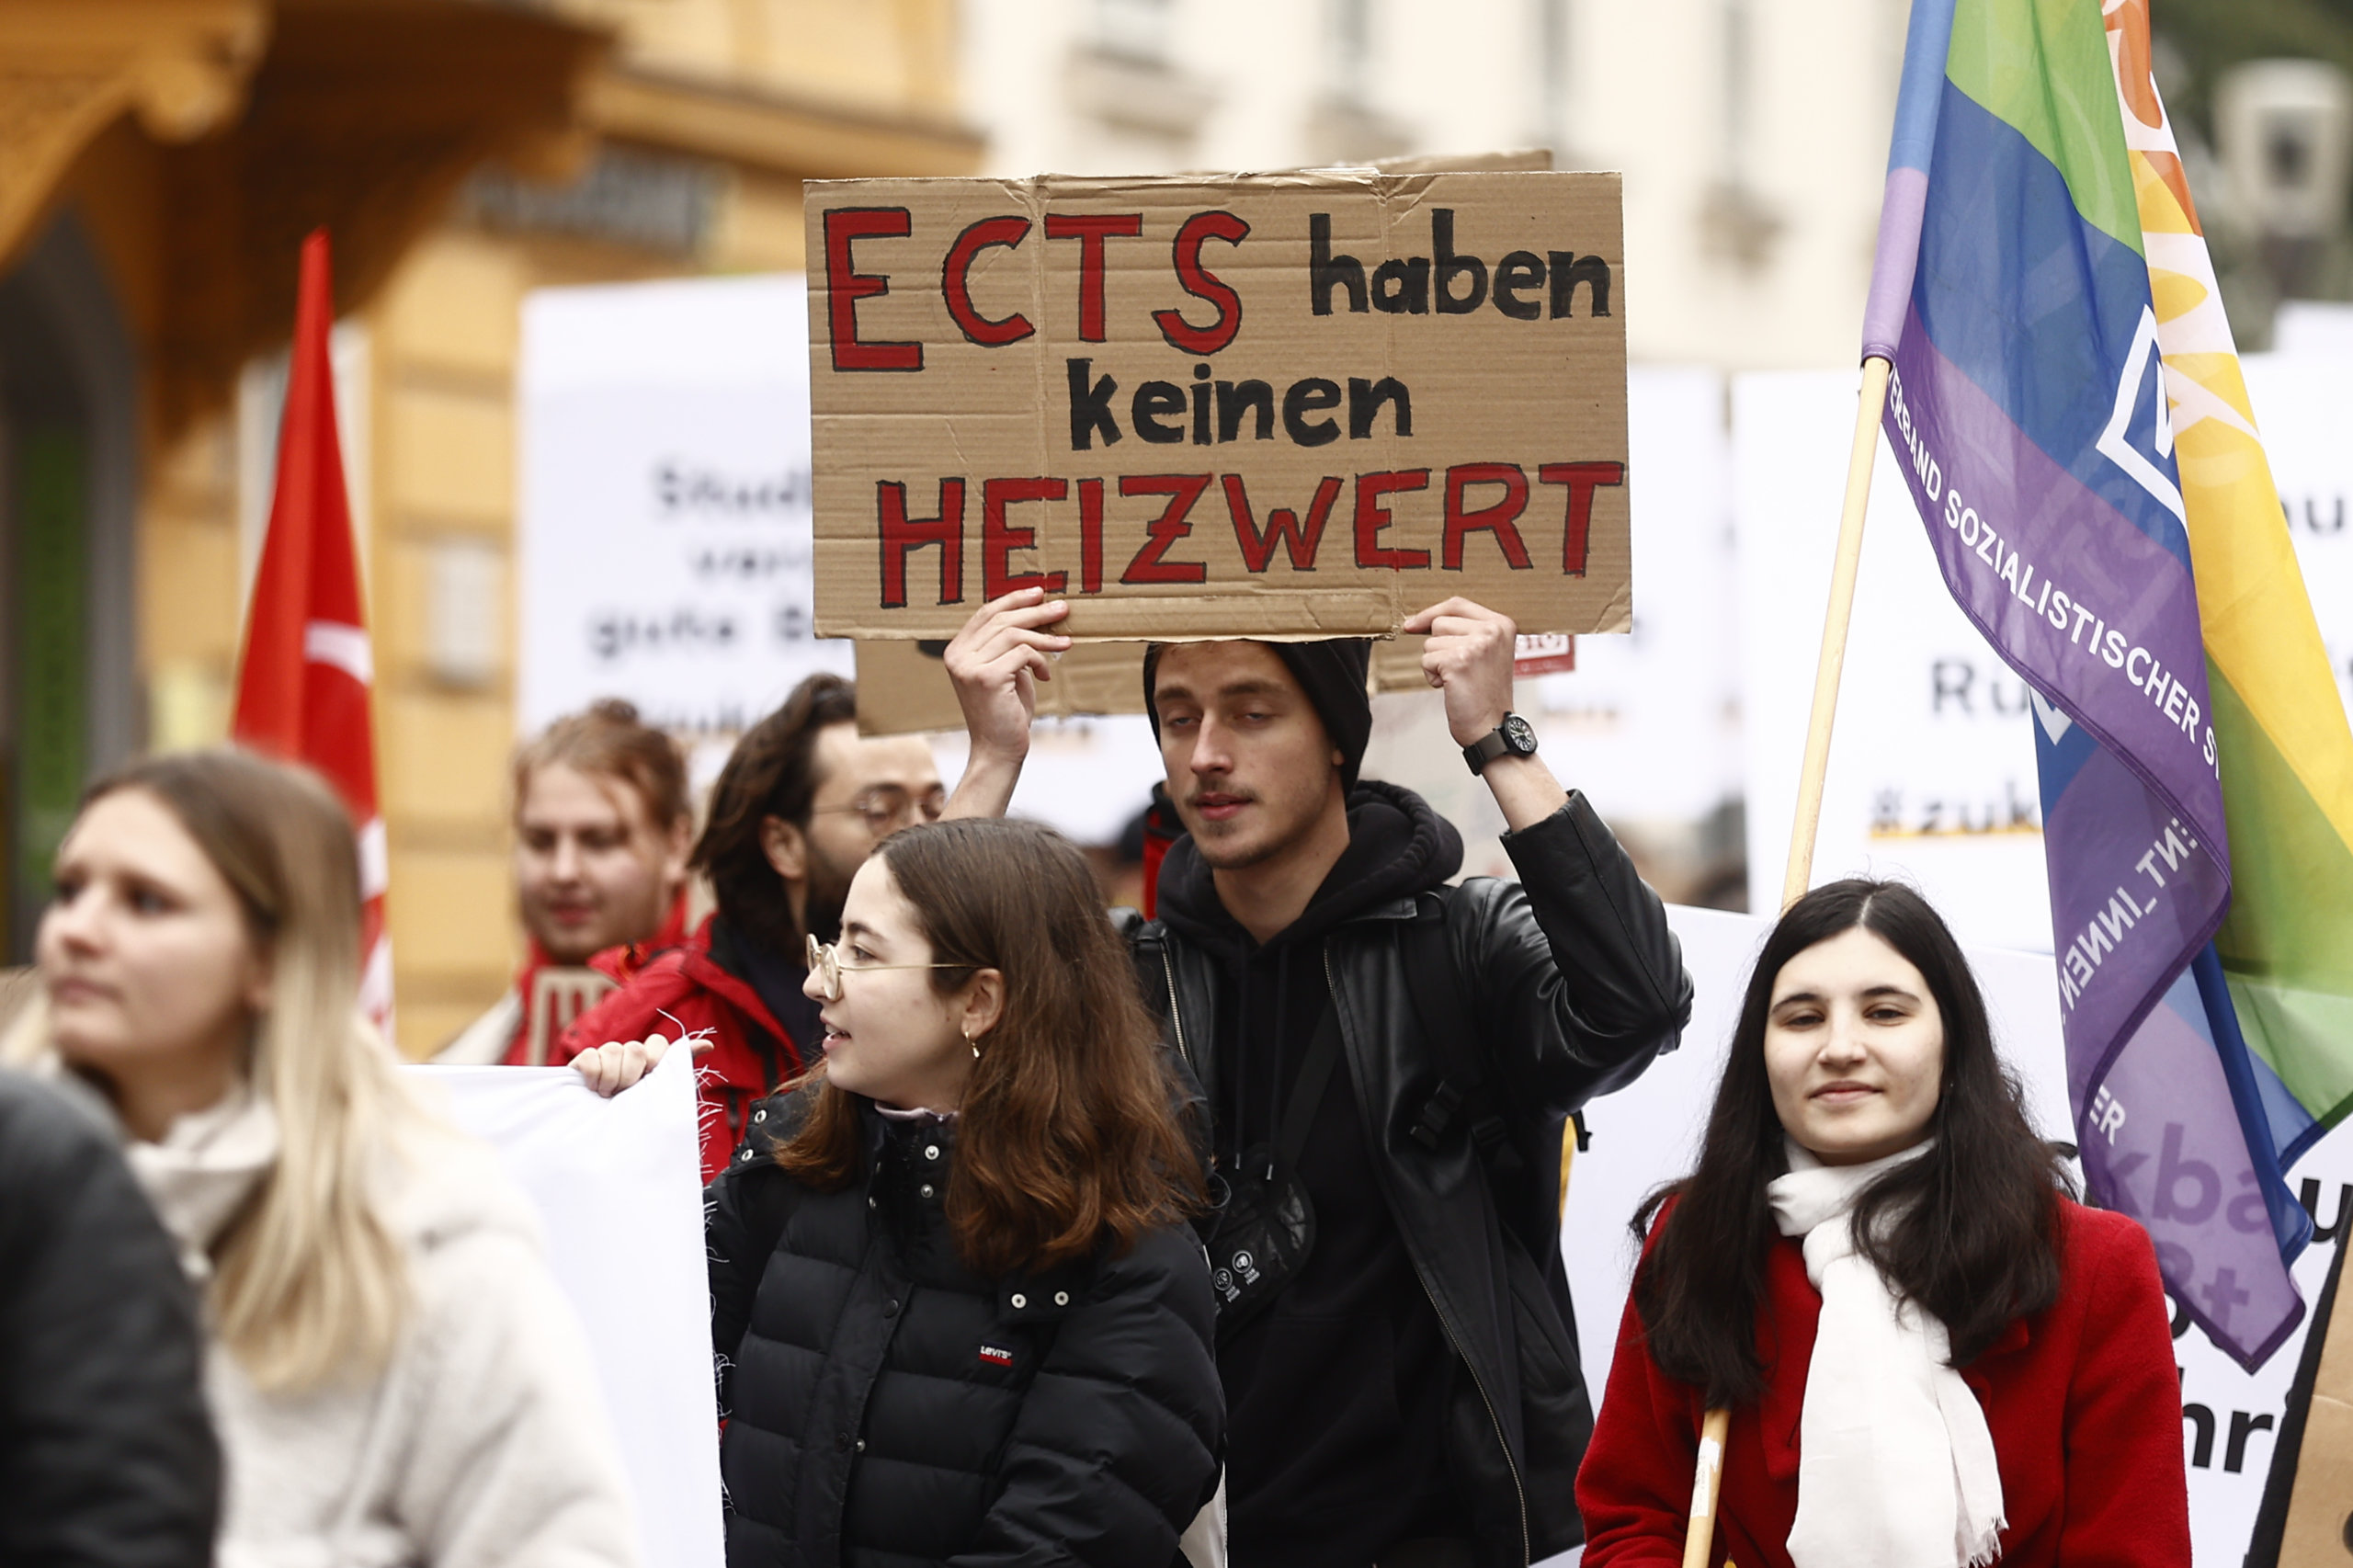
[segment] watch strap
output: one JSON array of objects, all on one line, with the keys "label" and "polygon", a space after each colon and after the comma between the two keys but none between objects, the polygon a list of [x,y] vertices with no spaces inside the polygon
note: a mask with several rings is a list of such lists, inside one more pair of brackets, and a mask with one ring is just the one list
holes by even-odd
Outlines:
[{"label": "watch strap", "polygon": [[1462,749],[1466,763],[1474,775],[1483,775],[1484,767],[1490,762],[1510,752],[1512,747],[1499,727]]}]

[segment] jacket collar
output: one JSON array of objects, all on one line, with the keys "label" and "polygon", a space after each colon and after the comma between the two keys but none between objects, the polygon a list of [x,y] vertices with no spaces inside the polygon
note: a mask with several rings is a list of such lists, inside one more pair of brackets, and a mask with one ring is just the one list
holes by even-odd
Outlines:
[{"label": "jacket collar", "polygon": [[783,1027],[749,982],[718,961],[711,949],[717,915],[709,916],[679,954],[680,971],[687,978],[726,1000],[758,1028],[766,1031],[804,1061],[808,1057],[807,1045],[800,1036]]}]

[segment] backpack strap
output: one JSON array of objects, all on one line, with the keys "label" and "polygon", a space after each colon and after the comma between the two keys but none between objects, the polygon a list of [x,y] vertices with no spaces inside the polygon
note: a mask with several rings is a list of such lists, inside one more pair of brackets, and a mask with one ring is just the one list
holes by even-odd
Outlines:
[{"label": "backpack strap", "polygon": [[1465,1126],[1491,1178],[1507,1176],[1521,1165],[1474,1040],[1475,1017],[1462,984],[1451,946],[1449,915],[1456,891],[1445,887],[1418,894],[1415,918],[1400,928],[1400,960],[1424,1037],[1431,1044],[1440,1070],[1438,1082],[1427,1096],[1409,1129],[1409,1135],[1427,1149],[1437,1150],[1458,1126]]}]

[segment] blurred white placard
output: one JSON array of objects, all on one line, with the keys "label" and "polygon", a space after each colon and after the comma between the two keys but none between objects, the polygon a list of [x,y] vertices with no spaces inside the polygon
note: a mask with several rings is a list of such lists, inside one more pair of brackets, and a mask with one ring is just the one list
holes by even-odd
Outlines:
[{"label": "blurred white placard", "polygon": [[518,730],[526,735],[601,697],[628,698],[652,722],[682,735],[739,732],[772,710],[801,677],[818,669],[851,673],[850,644],[811,638],[811,499],[805,279],[798,274],[540,290],[524,301],[520,368]]},{"label": "blurred white placard", "polygon": [[1609,822],[1698,822],[1742,791],[1730,473],[1722,377],[1711,368],[1634,366],[1629,369],[1629,479],[1634,571],[1633,622],[1628,634],[1578,637],[1574,672],[1541,677],[1536,724],[1547,742],[1559,735],[1554,770],[1584,791]]},{"label": "blurred white placard", "polygon": [[679,1051],[633,1089],[609,1099],[597,1096],[571,1068],[408,1067],[438,1087],[444,1107],[462,1129],[492,1145],[506,1174],[528,1197],[540,1217],[551,1268],[585,1332],[597,1379],[632,1490],[644,1568],[720,1568],[724,1553],[696,1097],[692,1062]]},{"label": "blurred white placard", "polygon": [[[2349,324],[2342,350],[2333,355],[2256,355],[2243,360],[2250,397],[2296,553],[2343,700],[2353,714],[2353,324]],[[2353,307],[2337,307],[2352,324]]]}]

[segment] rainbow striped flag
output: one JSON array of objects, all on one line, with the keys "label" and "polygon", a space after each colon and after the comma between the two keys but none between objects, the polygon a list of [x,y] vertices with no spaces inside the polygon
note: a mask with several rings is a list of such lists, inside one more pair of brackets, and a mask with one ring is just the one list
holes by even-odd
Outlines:
[{"label": "rainbow striped flag", "polygon": [[2310,1238],[2310,1221],[2285,1188],[2281,1167],[2353,1107],[2353,746],[2275,494],[2172,134],[2150,74],[2147,0],[1915,0],[1863,351],[1893,363],[1885,424],[1952,594],[2035,694],[2044,827],[2071,1095],[2089,1196],[2145,1223],[2177,1305],[2250,1369],[2277,1349],[2303,1314],[2286,1266]]}]

